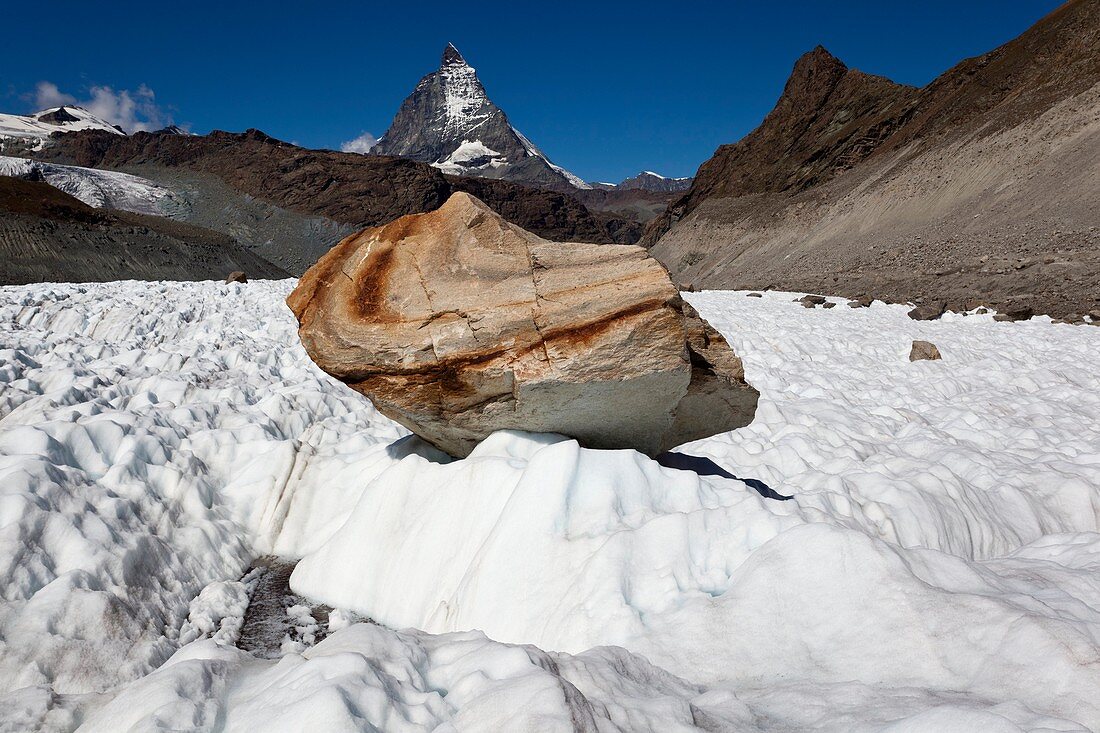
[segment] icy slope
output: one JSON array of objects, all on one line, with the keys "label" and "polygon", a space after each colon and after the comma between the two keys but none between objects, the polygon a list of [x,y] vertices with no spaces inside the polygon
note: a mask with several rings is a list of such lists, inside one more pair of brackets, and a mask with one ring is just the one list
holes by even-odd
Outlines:
[{"label": "icy slope", "polygon": [[[787,503],[765,499],[740,482],[668,470],[633,452],[592,452],[550,435],[497,434],[466,461],[448,463],[310,365],[282,301],[293,282],[240,285],[136,283],[0,288],[0,730],[158,730],[691,730],[1083,730],[1100,728],[1100,487],[1100,329],[949,316],[932,324],[910,321],[902,308],[805,310],[784,294],[701,293],[688,296],[744,356],[749,379],[762,391],[761,410],[752,426],[686,448],[795,497]],[[324,642],[276,660],[258,660],[226,645],[239,629],[248,584],[235,583],[255,555],[303,557],[292,580],[299,591],[340,606]],[[912,338],[935,341],[944,361],[909,363]],[[385,625],[349,624],[352,611],[372,616]]]},{"label": "icy slope", "polygon": [[116,209],[138,213],[167,216],[180,215],[187,205],[185,200],[170,189],[142,177],[111,171],[106,171],[76,166],[60,165],[7,156],[0,156],[0,176],[9,176],[42,180],[93,207]]}]

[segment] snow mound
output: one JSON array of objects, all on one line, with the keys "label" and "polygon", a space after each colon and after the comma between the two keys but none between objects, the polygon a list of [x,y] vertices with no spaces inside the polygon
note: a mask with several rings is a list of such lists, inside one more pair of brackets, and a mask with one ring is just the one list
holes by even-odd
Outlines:
[{"label": "snow mound", "polygon": [[[825,685],[832,680],[949,690],[966,687],[981,695],[1007,694],[1032,706],[1042,706],[1053,689],[1062,689],[1069,709],[1100,715],[1087,690],[1100,689],[1100,662],[1081,666],[1079,661],[1095,652],[1100,612],[1088,608],[1088,598],[1100,598],[1093,561],[1074,569],[1051,567],[1046,558],[1068,551],[1098,557],[1100,535],[1044,540],[1026,556],[976,563],[940,551],[904,549],[873,537],[874,525],[856,531],[820,514],[820,502],[766,500],[737,480],[702,480],[693,473],[665,469],[634,451],[584,451],[573,441],[499,432],[481,444],[469,458],[442,466],[412,455],[371,481],[342,528],[317,552],[306,556],[291,578],[295,592],[362,613],[390,627],[413,627],[436,633],[478,628],[494,639],[574,653],[599,645],[622,645],[675,674],[708,684],[778,683],[791,675]],[[1096,512],[1062,519],[1096,529]],[[1031,665],[1036,652],[1047,661],[1040,669]]]},{"label": "snow mound", "polygon": [[[623,644],[644,634],[648,619],[658,619],[694,596],[710,598],[728,591],[731,571],[747,559],[753,550],[796,522],[796,505],[765,499],[739,481],[705,480],[690,472],[667,469],[635,451],[586,451],[570,439],[502,431],[485,440],[464,460],[441,465],[412,454],[369,482],[344,524],[324,546],[304,558],[290,579],[296,593],[361,613],[387,625],[441,632],[479,628],[495,639],[575,652],[603,644]],[[363,536],[386,537],[386,542],[362,544]],[[406,588],[400,595],[384,592],[396,583]],[[488,583],[488,578],[509,578],[507,583]]]},{"label": "snow mound", "polygon": [[[592,451],[560,436],[498,433],[465,460],[452,462],[396,426],[308,362],[283,301],[293,281],[248,283],[124,283],[0,287],[0,730],[92,730],[560,730],[1086,731],[1100,724],[1100,378],[1094,367],[1100,329],[949,314],[939,322],[912,322],[901,305],[805,310],[787,294],[698,293],[685,295],[734,345],[762,399],[753,425],[682,448],[794,498],[769,500],[739,481],[668,469],[632,451]],[[295,592],[338,607],[325,620],[303,604],[286,609],[297,633],[277,659],[259,659],[234,647],[254,579],[244,571],[261,554],[301,560],[291,579]],[[937,344],[943,361],[909,363],[907,350],[917,337]]]},{"label": "snow mound", "polygon": [[[426,731],[435,730],[640,731],[697,730],[693,723],[707,706],[701,689],[658,670],[643,659],[620,650],[600,649],[575,657],[493,642],[478,632],[433,636],[414,631],[394,632],[375,625],[359,624],[337,632],[303,654],[285,657],[281,661],[259,663],[240,651],[203,641],[184,648],[155,673],[133,685],[99,711],[84,725],[87,731],[138,730],[149,724],[152,709],[163,729],[188,729],[220,721],[225,731]],[[727,725],[749,722],[749,715],[718,712],[712,719]],[[180,690],[186,693],[187,704],[180,704]],[[688,703],[699,699],[700,710]]]},{"label": "snow mound", "polygon": [[115,209],[153,215],[177,215],[186,204],[184,199],[168,188],[144,178],[123,173],[93,169],[76,166],[60,165],[7,156],[0,156],[0,175],[24,178],[35,177],[93,207]]}]

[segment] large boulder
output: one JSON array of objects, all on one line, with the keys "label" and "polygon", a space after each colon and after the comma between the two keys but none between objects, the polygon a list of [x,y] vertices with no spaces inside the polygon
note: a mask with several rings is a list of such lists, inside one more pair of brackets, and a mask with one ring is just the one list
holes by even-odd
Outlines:
[{"label": "large boulder", "polygon": [[408,216],[346,238],[317,262],[286,301],[299,320],[301,341],[310,357],[325,371],[368,397],[378,410],[453,456],[466,456],[480,440],[499,429],[562,433],[594,448],[634,448],[653,455],[688,441],[747,425],[754,416],[758,393],[745,382],[741,363],[722,337],[681,300],[665,269],[640,246],[552,243],[503,220],[478,199],[456,192],[435,212]]}]

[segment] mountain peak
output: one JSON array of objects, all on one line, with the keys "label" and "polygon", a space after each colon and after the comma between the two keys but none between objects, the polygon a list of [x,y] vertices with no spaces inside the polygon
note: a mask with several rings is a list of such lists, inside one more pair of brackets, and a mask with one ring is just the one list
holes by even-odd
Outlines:
[{"label": "mountain peak", "polygon": [[689,189],[693,179],[689,177],[679,178],[670,178],[649,170],[645,170],[630,178],[626,179],[619,184],[615,188],[622,190],[634,189],[655,192],[672,192],[685,191]]},{"label": "mountain peak", "polygon": [[839,61],[839,59],[829,52],[822,44],[818,44],[810,51],[803,55],[805,57],[811,57],[821,59]]},{"label": "mountain peak", "polygon": [[40,122],[56,124],[62,124],[68,122],[78,122],[80,118],[69,112],[65,106],[61,106],[54,110],[43,114],[39,114],[37,118]]},{"label": "mountain peak", "polygon": [[812,50],[799,57],[785,86],[779,107],[784,108],[791,106],[802,109],[815,109],[824,104],[836,87],[848,72],[848,67],[840,60],[823,47],[819,45]]},{"label": "mountain peak", "polygon": [[844,63],[821,45],[818,45],[812,50],[802,55],[796,62],[792,74],[792,78],[838,77],[843,75],[849,69]]},{"label": "mountain peak", "polygon": [[448,43],[442,54],[441,64],[441,68],[460,65],[467,65],[463,56],[452,43]]},{"label": "mountain peak", "polygon": [[405,157],[431,164],[447,174],[509,179],[532,185],[554,188],[590,188],[585,182],[551,162],[534,144],[512,127],[505,113],[491,101],[475,72],[454,45],[449,43],[444,49],[440,68],[424,76],[402,104],[389,128],[370,151],[374,154]]}]

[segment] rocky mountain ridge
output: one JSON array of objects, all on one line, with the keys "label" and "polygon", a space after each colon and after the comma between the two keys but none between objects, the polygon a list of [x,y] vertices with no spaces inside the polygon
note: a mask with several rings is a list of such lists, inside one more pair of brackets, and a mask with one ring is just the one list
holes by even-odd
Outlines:
[{"label": "rocky mountain ridge", "polygon": [[799,59],[775,108],[758,128],[737,143],[722,146],[699,170],[691,189],[651,223],[643,240],[681,281],[708,288],[776,288],[898,300],[942,299],[954,310],[979,304],[1005,306],[1025,302],[1039,313],[1072,316],[1098,307],[1095,284],[1100,278],[1100,61],[1100,2],[1071,0],[1014,40],[980,57],[963,61],[919,90],[851,69],[820,47]]},{"label": "rocky mountain ridge", "polygon": [[647,232],[647,242],[651,244],[706,199],[805,190],[848,169],[867,157],[912,111],[919,90],[849,68],[820,45],[798,59],[776,105],[758,127],[737,143],[720,146],[714,155],[700,167],[687,194],[672,203],[663,217]]},{"label": "rocky mountain ridge", "polygon": [[643,190],[653,192],[669,193],[685,191],[691,187],[693,177],[687,177],[669,178],[652,171],[642,171],[634,176],[625,179],[617,184],[601,182],[590,184],[595,188],[603,190]]},{"label": "rocky mountain ridge", "polygon": [[[429,211],[439,206],[455,191],[466,191],[488,203],[505,218],[548,239],[628,243],[638,240],[641,225],[613,213],[591,210],[571,195],[500,180],[444,175],[436,168],[404,158],[305,149],[272,138],[255,129],[242,133],[214,132],[204,136],[137,132],[131,136],[110,135],[103,132],[84,132],[56,137],[34,157],[49,162],[132,173],[187,194],[191,206],[181,214],[184,219],[232,233],[239,240],[254,243],[265,256],[298,275],[334,243],[355,229],[382,224],[405,214]],[[263,225],[272,217],[285,223],[275,231]],[[263,211],[254,210],[258,204],[274,209]]]}]

